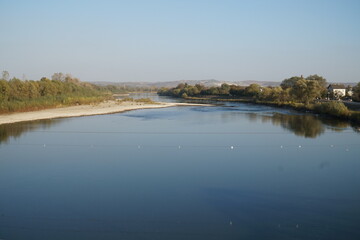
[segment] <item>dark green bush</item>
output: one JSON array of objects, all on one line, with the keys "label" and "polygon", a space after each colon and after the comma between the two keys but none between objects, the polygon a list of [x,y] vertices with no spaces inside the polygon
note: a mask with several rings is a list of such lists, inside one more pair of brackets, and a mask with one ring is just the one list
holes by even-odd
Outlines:
[{"label": "dark green bush", "polygon": [[318,113],[325,114],[342,118],[348,118],[351,114],[351,113],[347,107],[341,102],[331,101],[332,102],[327,102],[315,104],[314,111]]}]

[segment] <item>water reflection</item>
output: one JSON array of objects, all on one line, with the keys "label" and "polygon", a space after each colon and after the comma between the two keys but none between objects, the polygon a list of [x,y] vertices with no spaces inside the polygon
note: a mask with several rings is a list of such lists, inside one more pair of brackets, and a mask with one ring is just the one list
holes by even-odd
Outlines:
[{"label": "water reflection", "polygon": [[352,127],[353,131],[359,133],[360,133],[360,126],[356,125],[355,125],[353,126]]},{"label": "water reflection", "polygon": [[345,121],[337,120],[338,119],[324,118],[320,118],[320,119],[322,122],[324,124],[329,128],[334,131],[338,131],[340,132],[344,130],[346,128],[350,127],[351,124],[349,122]]},{"label": "water reflection", "polygon": [[42,120],[23,122],[7,124],[0,125],[0,144],[2,143],[6,143],[11,137],[16,138],[20,137],[23,134],[27,132],[39,129],[47,129],[56,124],[60,123],[63,119],[48,119],[46,120]]},{"label": "water reflection", "polygon": [[221,118],[223,123],[226,123],[236,121],[241,121],[245,116],[250,122],[259,121],[263,123],[271,123],[276,126],[279,126],[294,133],[295,135],[307,138],[315,138],[323,134],[328,129],[339,132],[350,129],[350,126],[356,132],[360,133],[360,128],[349,121],[345,121],[331,118],[327,118],[312,114],[304,114],[294,111],[286,109],[278,109],[267,106],[263,106],[247,104],[228,104],[230,105],[219,106],[208,108],[204,108],[196,111],[203,111],[207,112],[216,111],[221,112]]},{"label": "water reflection", "polygon": [[[337,121],[332,123],[310,114],[289,113],[270,107],[257,112],[256,106],[241,106],[237,107],[189,107],[145,110],[92,117],[75,118],[70,120],[40,121],[2,126],[1,139],[10,139],[8,144],[0,144],[0,239],[55,239],[230,239],[360,239],[360,183],[358,171],[360,167],[359,156],[359,135],[353,133],[348,125]],[[304,121],[309,128],[317,124],[321,130],[313,131],[307,135],[326,134],[315,140],[296,136],[292,131],[304,132]],[[345,129],[347,133],[325,134],[332,129]],[[238,135],[237,131],[251,134]],[[290,147],[300,144],[303,148]],[[15,142],[11,137],[19,137]],[[254,123],[247,118],[254,118]],[[282,150],[280,144],[285,144]],[[234,149],[228,147],[235,145]]]},{"label": "water reflection", "polygon": [[271,121],[274,125],[283,127],[285,129],[289,130],[298,136],[302,136],[306,138],[315,138],[325,132],[325,128],[321,120],[311,115],[287,115],[276,113],[272,116],[262,116],[262,121]]},{"label": "water reflection", "polygon": [[[219,113],[223,123],[238,121],[242,121],[244,116],[252,122],[255,121],[260,121],[265,124],[269,122],[276,126],[279,126],[294,133],[295,135],[307,138],[315,138],[323,134],[328,129],[339,132],[351,129],[355,132],[360,133],[360,127],[349,122],[335,119],[321,117],[311,114],[300,114],[288,110],[280,109],[275,109],[271,107],[247,104],[230,105],[207,107],[200,108],[196,107],[190,109],[193,111],[208,113],[214,112]],[[43,120],[6,124],[0,125],[0,144],[7,141],[12,137],[16,138],[20,137],[23,133],[38,129],[47,129],[63,120],[64,119],[51,119],[47,120]],[[180,112],[156,112],[156,114],[150,114],[146,112],[132,112],[123,114],[126,116],[139,117],[148,120],[160,118],[174,119],[178,118],[181,114]]]},{"label": "water reflection", "polygon": [[[319,136],[324,133],[326,129],[330,129],[334,131],[343,131],[350,127],[350,122],[333,119],[323,118],[313,115],[303,114],[305,115],[293,115],[278,113],[274,113],[271,115],[261,115],[253,113],[247,114],[248,119],[252,121],[256,120],[260,120],[264,123],[269,122],[276,126],[281,126],[281,127],[294,133],[295,135],[300,136],[307,138],[315,138]],[[355,132],[358,127],[353,126],[352,126]]]}]

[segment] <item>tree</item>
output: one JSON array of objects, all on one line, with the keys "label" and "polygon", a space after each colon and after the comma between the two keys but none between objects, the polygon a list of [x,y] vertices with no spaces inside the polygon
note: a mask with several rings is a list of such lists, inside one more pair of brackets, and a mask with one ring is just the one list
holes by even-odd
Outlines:
[{"label": "tree", "polygon": [[359,103],[360,99],[360,81],[354,88],[353,86],[353,91],[352,98],[354,101],[358,101]]},{"label": "tree", "polygon": [[283,89],[291,88],[295,86],[294,85],[296,84],[296,82],[303,79],[302,77],[294,76],[293,77],[286,79],[284,79],[280,85]]},{"label": "tree", "polygon": [[7,81],[9,81],[10,77],[9,72],[5,70],[2,72],[2,78],[0,79]]},{"label": "tree", "polygon": [[302,79],[298,81],[297,81],[293,87],[291,91],[292,95],[294,96],[296,101],[299,101],[304,103],[307,104],[312,101],[316,98],[321,96],[321,87],[317,81],[314,81]]},{"label": "tree", "polygon": [[232,85],[231,84],[230,89],[229,93],[232,95],[237,96],[243,96],[244,94],[244,90],[245,88],[241,86]]},{"label": "tree", "polygon": [[51,77],[52,80],[57,81],[65,81],[65,75],[63,73],[59,72],[60,73],[54,73]]},{"label": "tree", "polygon": [[230,87],[231,86],[225,83],[224,82],[221,86],[220,91],[219,89],[220,94],[225,95],[229,95]]},{"label": "tree", "polygon": [[349,84],[346,88],[346,97],[347,97],[351,98],[353,93],[353,89]]},{"label": "tree", "polygon": [[272,97],[272,88],[268,87],[265,87],[261,93],[259,97],[261,98],[259,99],[266,100],[273,100]]},{"label": "tree", "polygon": [[194,96],[199,94],[200,92],[197,87],[189,85],[187,87],[183,89],[184,93],[185,93],[189,96]]},{"label": "tree", "polygon": [[182,83],[178,84],[176,88],[178,89],[182,89],[186,87],[187,85],[187,83]]},{"label": "tree", "polygon": [[312,75],[311,75],[306,78],[306,80],[314,81],[318,82],[319,85],[321,89],[321,97],[325,98],[327,95],[327,84],[328,86],[326,79],[321,76],[320,76],[316,74]]},{"label": "tree", "polygon": [[189,97],[188,96],[186,93],[184,93],[180,96],[185,99]]},{"label": "tree", "polygon": [[56,95],[57,91],[56,86],[52,81],[44,77],[40,80],[39,84],[40,94],[42,96],[51,96]]},{"label": "tree", "polygon": [[9,97],[10,92],[10,88],[8,82],[5,80],[0,80],[0,100],[3,101],[7,101]]},{"label": "tree", "polygon": [[218,95],[219,93],[219,89],[216,87],[210,87],[207,92],[208,92],[209,95]]},{"label": "tree", "polygon": [[274,101],[280,101],[280,102],[285,100],[284,98],[283,100],[284,92],[287,90],[284,90],[280,87],[275,87],[270,90],[272,90],[271,93],[271,99]]},{"label": "tree", "polygon": [[308,80],[310,82],[307,82],[307,93],[306,91],[307,96],[306,96],[307,98],[305,102],[307,103],[321,97],[323,89],[323,88],[318,81]]},{"label": "tree", "polygon": [[198,89],[199,93],[206,88],[204,86],[200,84],[197,84],[194,86]]},{"label": "tree", "polygon": [[174,90],[172,91],[174,96],[180,96],[181,90],[182,89],[174,88],[176,89],[172,89]]},{"label": "tree", "polygon": [[29,99],[33,99],[39,97],[40,95],[38,87],[38,84],[34,81],[28,81],[26,82],[27,84],[27,91],[28,97]]},{"label": "tree", "polygon": [[77,85],[80,85],[80,80],[77,78],[72,76],[71,74],[67,73],[65,76],[65,82],[69,83],[73,83]]},{"label": "tree", "polygon": [[249,85],[249,86],[245,88],[245,93],[248,97],[249,96],[255,97],[259,95],[261,91],[261,86],[257,84],[253,84]]},{"label": "tree", "polygon": [[327,84],[327,83],[326,79],[321,76],[319,76],[316,74],[312,75],[311,75],[306,78],[306,80],[315,81],[317,81],[321,87],[322,87],[326,88]]},{"label": "tree", "polygon": [[11,100],[20,100],[26,98],[26,92],[25,85],[21,80],[14,77],[9,81],[10,91],[10,96],[9,96]]}]

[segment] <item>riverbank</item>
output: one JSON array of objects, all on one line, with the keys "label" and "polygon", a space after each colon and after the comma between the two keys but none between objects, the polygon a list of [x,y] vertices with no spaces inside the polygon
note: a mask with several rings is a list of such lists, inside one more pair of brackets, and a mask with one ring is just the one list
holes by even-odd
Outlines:
[{"label": "riverbank", "polygon": [[150,103],[134,101],[121,101],[111,100],[99,103],[86,105],[82,105],[49,109],[36,111],[5,114],[0,115],[0,125],[4,124],[20,122],[37,120],[48,119],[61,118],[74,117],[95,115],[99,115],[116,113],[133,110],[141,109],[162,108],[178,106],[200,106],[204,104],[180,103],[156,103],[150,102]]},{"label": "riverbank", "polygon": [[360,111],[350,110],[342,102],[334,101],[320,102],[308,104],[291,102],[278,102],[257,100],[248,97],[242,98],[223,97],[214,95],[216,96],[189,97],[185,99],[192,100],[203,102],[238,102],[256,104],[265,105],[274,107],[291,109],[302,112],[306,112],[321,115],[332,118],[343,120],[350,121],[358,125],[360,124]]}]

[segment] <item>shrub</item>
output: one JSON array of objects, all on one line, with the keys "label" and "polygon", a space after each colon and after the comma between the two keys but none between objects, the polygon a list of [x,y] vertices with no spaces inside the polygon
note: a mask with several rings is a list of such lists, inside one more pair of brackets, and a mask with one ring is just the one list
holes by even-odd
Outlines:
[{"label": "shrub", "polygon": [[155,102],[149,98],[142,98],[136,99],[129,97],[127,97],[125,98],[117,100],[120,102],[134,102],[143,103],[150,104],[154,104]]},{"label": "shrub", "polygon": [[155,103],[154,101],[149,98],[142,98],[138,99],[135,99],[135,102],[138,102],[150,104]]},{"label": "shrub", "polygon": [[351,113],[345,105],[341,102],[338,102],[332,101],[330,102],[320,103],[315,105],[314,109],[316,112],[330,115],[343,118],[347,118],[349,117]]},{"label": "shrub", "polygon": [[186,93],[184,93],[180,96],[185,99],[189,97],[188,96]]}]

